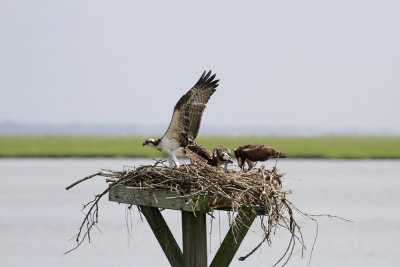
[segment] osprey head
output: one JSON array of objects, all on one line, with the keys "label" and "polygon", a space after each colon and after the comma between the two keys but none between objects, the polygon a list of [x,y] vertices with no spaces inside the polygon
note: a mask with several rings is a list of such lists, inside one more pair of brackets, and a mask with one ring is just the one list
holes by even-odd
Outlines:
[{"label": "osprey head", "polygon": [[223,162],[233,163],[231,156],[226,152],[221,152],[218,156],[218,161]]},{"label": "osprey head", "polygon": [[160,144],[160,139],[157,139],[149,138],[145,140],[142,145],[144,145],[142,146],[148,145],[155,148]]},{"label": "osprey head", "polygon": [[221,145],[220,145],[214,149],[213,152],[213,157],[217,159],[217,161],[222,162],[229,163],[233,163],[232,159],[230,155],[231,152],[230,149]]},{"label": "osprey head", "polygon": [[227,153],[225,152],[223,152],[221,156],[222,156],[223,161],[231,163],[233,163],[231,156]]}]

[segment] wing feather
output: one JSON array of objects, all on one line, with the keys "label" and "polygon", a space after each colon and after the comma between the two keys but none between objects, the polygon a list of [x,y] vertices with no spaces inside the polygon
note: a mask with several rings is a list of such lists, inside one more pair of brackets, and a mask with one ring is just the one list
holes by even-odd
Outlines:
[{"label": "wing feather", "polygon": [[194,141],[188,145],[187,150],[189,150],[206,160],[206,161],[210,163],[212,161],[213,157],[212,153],[207,148],[200,144]]},{"label": "wing feather", "polygon": [[169,126],[164,136],[167,136],[181,139],[182,137],[192,141],[197,137],[200,126],[203,113],[207,103],[212,95],[216,90],[219,80],[214,80],[216,75],[215,74],[211,75],[211,70],[207,74],[205,71],[197,82],[186,94],[181,97],[175,106],[172,118]]}]

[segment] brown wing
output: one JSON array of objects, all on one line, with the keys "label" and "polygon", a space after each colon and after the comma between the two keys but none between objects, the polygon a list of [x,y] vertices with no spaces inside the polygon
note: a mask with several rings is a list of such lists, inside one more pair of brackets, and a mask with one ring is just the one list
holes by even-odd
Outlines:
[{"label": "brown wing", "polygon": [[235,151],[239,151],[240,152],[247,149],[254,149],[258,147],[262,147],[264,145],[258,144],[256,144],[252,143],[254,144],[249,144],[241,146],[239,146],[239,147],[235,149]]},{"label": "brown wing", "polygon": [[188,146],[187,149],[188,147],[187,151],[189,150],[202,158],[208,163],[211,163],[212,159],[212,153],[205,147],[200,144],[195,142],[191,142]]},{"label": "brown wing", "polygon": [[276,151],[273,149],[269,147],[265,147],[264,145],[258,144],[250,144],[248,145],[242,146],[237,149],[239,153],[240,156],[250,160],[253,161],[262,161],[267,159],[272,156],[270,155],[275,155]]},{"label": "brown wing", "polygon": [[208,161],[194,152],[187,148],[186,147],[185,153],[186,157],[187,157],[198,164],[202,166],[207,165]]},{"label": "brown wing", "polygon": [[172,135],[171,131],[175,132],[177,130],[183,134],[185,134],[189,140],[193,140],[197,137],[203,113],[207,103],[212,94],[215,92],[218,85],[219,80],[214,80],[215,74],[211,76],[211,70],[207,74],[205,71],[198,81],[186,94],[181,97],[175,106],[172,118],[169,126],[165,134],[166,135]]}]

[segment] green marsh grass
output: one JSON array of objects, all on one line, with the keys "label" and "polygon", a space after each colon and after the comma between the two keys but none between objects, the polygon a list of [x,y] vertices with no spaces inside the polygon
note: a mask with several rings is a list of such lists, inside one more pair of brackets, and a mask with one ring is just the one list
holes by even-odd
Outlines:
[{"label": "green marsh grass", "polygon": [[[218,145],[222,144],[228,147],[232,150],[240,145],[251,143],[258,143],[270,146],[285,153],[288,157],[297,158],[363,159],[376,158],[400,158],[400,137],[364,137],[342,136],[302,137],[273,137],[247,136],[243,137],[221,136],[203,136],[195,140],[211,150]],[[142,144],[146,137],[134,136],[130,137],[122,136],[30,136],[0,136],[0,157],[142,157],[146,155],[153,157],[160,157],[161,153],[147,146],[143,147]]]}]

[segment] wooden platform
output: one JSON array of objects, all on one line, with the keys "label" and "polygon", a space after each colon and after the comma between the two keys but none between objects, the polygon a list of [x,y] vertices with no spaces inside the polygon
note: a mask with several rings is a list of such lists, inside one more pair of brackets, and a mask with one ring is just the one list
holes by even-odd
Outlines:
[{"label": "wooden platform", "polygon": [[192,199],[194,203],[190,203],[191,199],[183,198],[181,194],[174,192],[161,190],[147,189],[140,189],[134,188],[124,185],[118,185],[110,189],[109,196],[109,200],[115,202],[153,207],[186,211],[194,211],[209,212],[215,209],[231,210],[232,203],[228,199],[219,197],[212,197]]},{"label": "wooden platform", "polygon": [[[144,189],[133,188],[125,185],[119,185],[110,189],[109,194],[109,200],[114,202],[138,205],[141,211],[145,217],[171,265],[171,266],[188,267],[207,267],[207,246],[206,213],[216,209],[231,210],[231,202],[227,199],[215,197],[200,197],[192,200],[183,198],[180,193],[160,190]],[[255,212],[249,209],[243,209],[238,214],[235,221],[235,228],[231,227],[225,237],[213,260],[209,266],[217,267],[229,265],[252,223],[257,215]],[[180,210],[182,214],[182,251],[180,248],[158,208]]]}]

